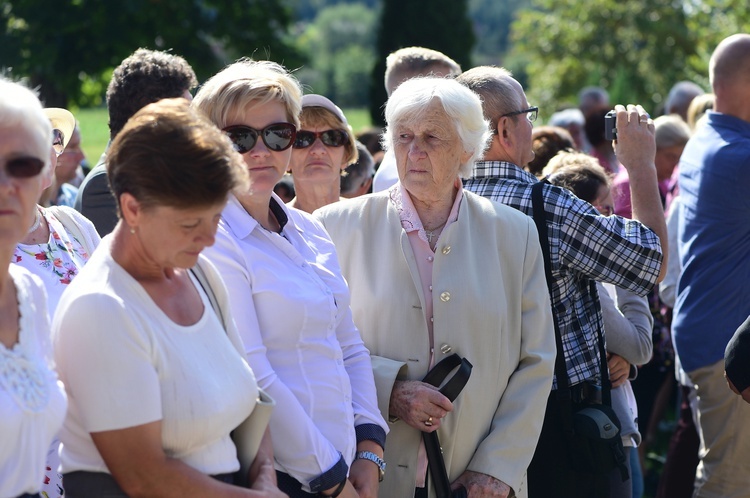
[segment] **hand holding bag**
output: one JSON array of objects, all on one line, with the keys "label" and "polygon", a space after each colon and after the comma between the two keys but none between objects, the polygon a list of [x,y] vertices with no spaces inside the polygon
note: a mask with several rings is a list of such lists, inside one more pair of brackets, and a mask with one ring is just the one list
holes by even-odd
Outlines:
[{"label": "hand holding bag", "polygon": [[[445,358],[432,368],[422,381],[439,388],[451,372],[457,368],[456,372],[439,390],[453,403],[468,381],[473,367],[471,362],[454,354]],[[445,465],[437,432],[422,432],[423,439],[428,461],[428,468],[434,482],[434,486],[438,498],[467,498],[467,490],[462,486],[452,491],[451,486]]]},{"label": "hand holding bag", "polygon": [[254,461],[261,443],[270,419],[271,414],[275,406],[275,401],[264,391],[260,389],[255,407],[251,413],[231,434],[232,439],[237,449],[237,454],[240,465],[240,470],[238,471],[237,484],[245,487],[249,487],[248,476],[249,469]]}]

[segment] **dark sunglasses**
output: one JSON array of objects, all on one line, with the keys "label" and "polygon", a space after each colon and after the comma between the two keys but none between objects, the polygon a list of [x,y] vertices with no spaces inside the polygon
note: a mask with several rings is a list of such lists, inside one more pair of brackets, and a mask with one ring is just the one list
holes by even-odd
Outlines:
[{"label": "dark sunglasses", "polygon": [[54,149],[57,156],[59,156],[63,153],[64,149],[64,134],[61,130],[57,129],[53,129],[53,139],[52,144]]},{"label": "dark sunglasses", "polygon": [[230,139],[234,146],[235,150],[243,154],[253,149],[257,143],[259,136],[268,149],[274,151],[282,151],[291,147],[294,142],[296,134],[296,128],[294,124],[282,122],[271,124],[260,130],[244,125],[238,125],[227,127],[223,131]]},{"label": "dark sunglasses", "polygon": [[319,133],[306,130],[299,130],[297,133],[296,139],[293,146],[296,149],[303,149],[312,146],[317,138],[320,138],[324,145],[332,147],[340,147],[346,144],[349,139],[348,134],[342,130],[327,130]]},{"label": "dark sunglasses", "polygon": [[45,164],[43,160],[33,157],[19,157],[7,161],[5,166],[8,177],[19,178],[30,178],[39,174],[43,169]]}]

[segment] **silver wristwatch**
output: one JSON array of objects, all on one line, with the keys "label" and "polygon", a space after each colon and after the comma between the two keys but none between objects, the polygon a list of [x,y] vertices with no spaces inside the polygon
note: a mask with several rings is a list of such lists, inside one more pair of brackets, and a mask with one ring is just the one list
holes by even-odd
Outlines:
[{"label": "silver wristwatch", "polygon": [[379,470],[379,481],[382,482],[384,478],[386,465],[385,461],[378,456],[374,453],[369,451],[360,451],[355,454],[355,459],[365,459],[371,461],[377,465]]}]

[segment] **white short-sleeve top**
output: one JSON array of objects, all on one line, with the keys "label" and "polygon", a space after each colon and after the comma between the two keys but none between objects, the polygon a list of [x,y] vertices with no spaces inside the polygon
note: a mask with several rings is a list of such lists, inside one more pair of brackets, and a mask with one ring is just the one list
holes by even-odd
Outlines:
[{"label": "white short-sleeve top", "polygon": [[[239,469],[235,447],[228,434],[252,412],[258,392],[253,373],[241,355],[242,344],[230,319],[226,332],[197,281],[192,279],[203,300],[204,312],[195,324],[186,327],[176,324],[157,306],[142,286],[113,259],[110,252],[111,237],[105,237],[102,244],[63,295],[53,322],[53,342],[58,370],[71,403],[61,433],[61,464],[63,473],[80,470],[109,472],[89,433],[127,428],[160,420],[162,424],[162,445],[167,456],[180,460],[206,474],[230,473]],[[214,290],[223,285],[216,271],[209,262],[202,258],[200,262]],[[223,312],[229,310],[224,288],[216,294]]]},{"label": "white short-sleeve top", "polygon": [[15,285],[20,314],[18,342],[10,349],[0,344],[0,496],[16,496],[26,493],[37,493],[41,488],[44,477],[46,455],[53,438],[61,426],[66,408],[66,400],[63,388],[51,366],[51,352],[49,338],[49,319],[47,313],[45,292],[40,280],[22,267],[11,264],[8,271]]}]

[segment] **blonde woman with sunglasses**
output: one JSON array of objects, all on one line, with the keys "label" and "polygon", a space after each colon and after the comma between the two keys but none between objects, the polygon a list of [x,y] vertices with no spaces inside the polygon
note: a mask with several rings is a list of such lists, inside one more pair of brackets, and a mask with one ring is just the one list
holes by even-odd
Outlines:
[{"label": "blonde woman with sunglasses", "polygon": [[296,196],[288,205],[309,213],[319,208],[340,200],[340,188],[341,176],[346,174],[345,168],[358,160],[358,154],[355,138],[344,114],[333,102],[321,95],[309,94],[302,97],[302,111],[300,117],[301,129],[297,131],[296,139],[292,147],[292,157],[289,165],[294,181]]},{"label": "blonde woman with sunglasses", "polygon": [[387,427],[378,407],[370,357],[351,318],[349,289],[340,272],[335,248],[324,228],[307,213],[287,206],[272,190],[288,168],[295,140],[306,136],[298,131],[302,94],[299,82],[282,67],[272,62],[243,60],[231,65],[205,83],[192,102],[226,133],[243,157],[250,179],[250,188],[234,193],[223,211],[214,246],[206,249],[206,254],[218,268],[228,288],[231,307],[245,346],[246,357],[259,383],[278,403],[269,423],[271,433],[279,488],[293,498],[316,496],[375,498],[385,464],[382,459]]},{"label": "blonde woman with sunglasses", "polygon": [[45,458],[53,438],[62,424],[67,404],[63,389],[53,370],[49,336],[50,330],[45,291],[41,282],[27,270],[11,263],[15,248],[40,216],[36,200],[50,169],[50,145],[52,138],[52,128],[36,95],[22,85],[0,78],[0,251],[0,341],[0,468],[0,497],[38,497],[44,478]]}]

